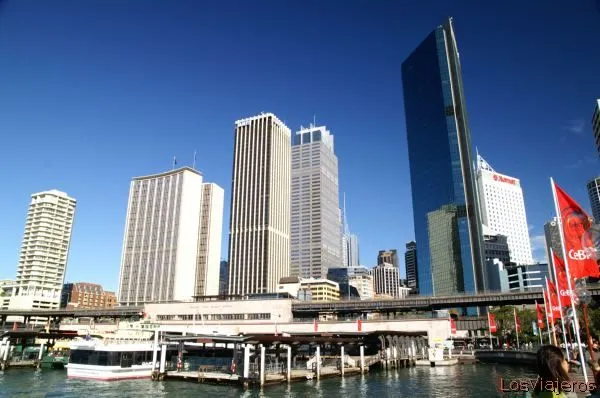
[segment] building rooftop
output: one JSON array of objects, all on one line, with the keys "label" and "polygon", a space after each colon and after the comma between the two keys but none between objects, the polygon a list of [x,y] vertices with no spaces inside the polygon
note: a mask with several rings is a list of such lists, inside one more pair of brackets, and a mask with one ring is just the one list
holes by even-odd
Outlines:
[{"label": "building rooftop", "polygon": [[157,178],[166,176],[180,173],[186,171],[188,171],[196,174],[202,176],[201,172],[188,166],[184,166],[184,167],[179,168],[160,173],[142,176],[135,177],[131,180],[142,180],[152,178]]}]

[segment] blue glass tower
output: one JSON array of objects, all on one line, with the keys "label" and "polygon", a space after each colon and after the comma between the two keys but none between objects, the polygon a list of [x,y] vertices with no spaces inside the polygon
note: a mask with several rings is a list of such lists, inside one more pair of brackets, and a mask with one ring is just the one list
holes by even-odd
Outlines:
[{"label": "blue glass tower", "polygon": [[462,76],[452,20],[450,17],[444,24],[436,27],[402,64],[403,89],[413,205],[415,235],[418,248],[417,255],[419,292],[423,295],[440,295],[483,290],[483,238],[472,159],[472,149],[464,98]]}]

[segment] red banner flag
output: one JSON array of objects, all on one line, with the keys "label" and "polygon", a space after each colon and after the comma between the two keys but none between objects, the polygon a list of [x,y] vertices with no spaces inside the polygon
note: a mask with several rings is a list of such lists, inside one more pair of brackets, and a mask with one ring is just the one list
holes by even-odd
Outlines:
[{"label": "red banner flag", "polygon": [[544,288],[543,292],[545,301],[544,304],[545,308],[544,308],[549,321],[552,325],[554,322],[553,315],[551,310],[551,306],[549,297],[548,292],[546,288]]},{"label": "red banner flag", "polygon": [[552,281],[548,280],[548,285],[550,300],[550,302],[552,310],[552,318],[553,320],[557,320],[561,318],[561,306],[559,305],[558,296],[558,292],[556,288],[556,287]]},{"label": "red banner flag", "polygon": [[489,326],[490,333],[495,333],[497,330],[497,328],[495,320],[495,315],[490,313],[488,314]]},{"label": "red banner flag", "polygon": [[515,326],[516,333],[518,333],[521,331],[521,327],[520,320],[518,317],[516,310],[516,308],[514,308],[514,312]]},{"label": "red banner flag", "polygon": [[357,321],[357,328],[358,332],[362,332],[362,321],[363,320],[359,319]]},{"label": "red banner flag", "polygon": [[456,327],[456,323],[454,319],[452,318],[450,318],[450,324],[451,334],[456,334],[457,329]]},{"label": "red banner flag", "polygon": [[568,259],[568,263],[571,279],[576,279],[590,276],[595,277],[600,277],[594,244],[588,232],[592,224],[592,220],[584,210],[565,192],[561,189],[558,185],[554,184],[555,191],[562,224],[562,231],[564,239],[564,251]]},{"label": "red banner flag", "polygon": [[318,323],[317,319],[314,319],[313,328],[314,326],[314,332],[318,332]]},{"label": "red banner flag", "polygon": [[[553,262],[555,269],[557,277],[557,283],[558,293],[560,296],[561,303],[560,303],[562,307],[566,307],[571,305],[571,300],[573,295],[569,287],[565,266],[563,261],[557,254],[553,252]],[[571,282],[573,283],[573,279]]]},{"label": "red banner flag", "polygon": [[539,329],[543,329],[544,327],[544,323],[543,319],[544,317],[544,313],[542,307],[536,302],[537,322],[538,327]]}]

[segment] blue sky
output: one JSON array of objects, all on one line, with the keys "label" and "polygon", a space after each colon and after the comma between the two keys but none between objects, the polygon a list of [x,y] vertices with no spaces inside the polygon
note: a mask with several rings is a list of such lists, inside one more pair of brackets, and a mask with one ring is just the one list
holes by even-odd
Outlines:
[{"label": "blue sky", "polygon": [[[53,188],[63,190],[79,200],[67,273],[68,281],[92,281],[116,290],[130,177],[168,170],[175,154],[180,164],[191,164],[195,148],[198,152],[197,166],[209,180],[226,188],[225,232],[228,228],[234,120],[264,111],[274,112],[294,130],[314,119],[328,126],[335,135],[340,167],[340,191],[346,191],[349,227],[360,236],[362,264],[374,265],[378,249],[397,248],[403,252],[404,243],[414,237],[400,69],[401,62],[438,23],[453,15],[462,64],[473,143],[497,171],[521,178],[534,247],[541,247],[544,222],[553,215],[549,179],[550,175],[587,208],[585,182],[600,171],[590,126],[595,99],[600,96],[598,37],[600,28],[600,12],[592,0],[577,1],[429,2],[360,1],[203,1],[97,0],[75,1],[11,0],[0,3],[0,172],[3,181],[0,202],[0,277],[14,278],[30,193]],[[221,256],[226,257],[226,232]]]}]

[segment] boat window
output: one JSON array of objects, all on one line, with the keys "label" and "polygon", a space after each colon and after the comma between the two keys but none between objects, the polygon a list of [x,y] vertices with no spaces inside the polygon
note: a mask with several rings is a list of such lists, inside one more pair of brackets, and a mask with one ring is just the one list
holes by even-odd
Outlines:
[{"label": "boat window", "polygon": [[140,365],[144,362],[145,358],[145,352],[141,351],[134,353],[134,358],[135,356],[134,363],[136,365]]},{"label": "boat window", "polygon": [[88,364],[90,354],[94,351],[91,350],[72,350],[71,353],[69,361],[70,363],[79,364]]},{"label": "boat window", "polygon": [[122,352],[121,355],[121,367],[124,368],[131,367],[133,363],[133,354],[135,353],[129,352]]}]

